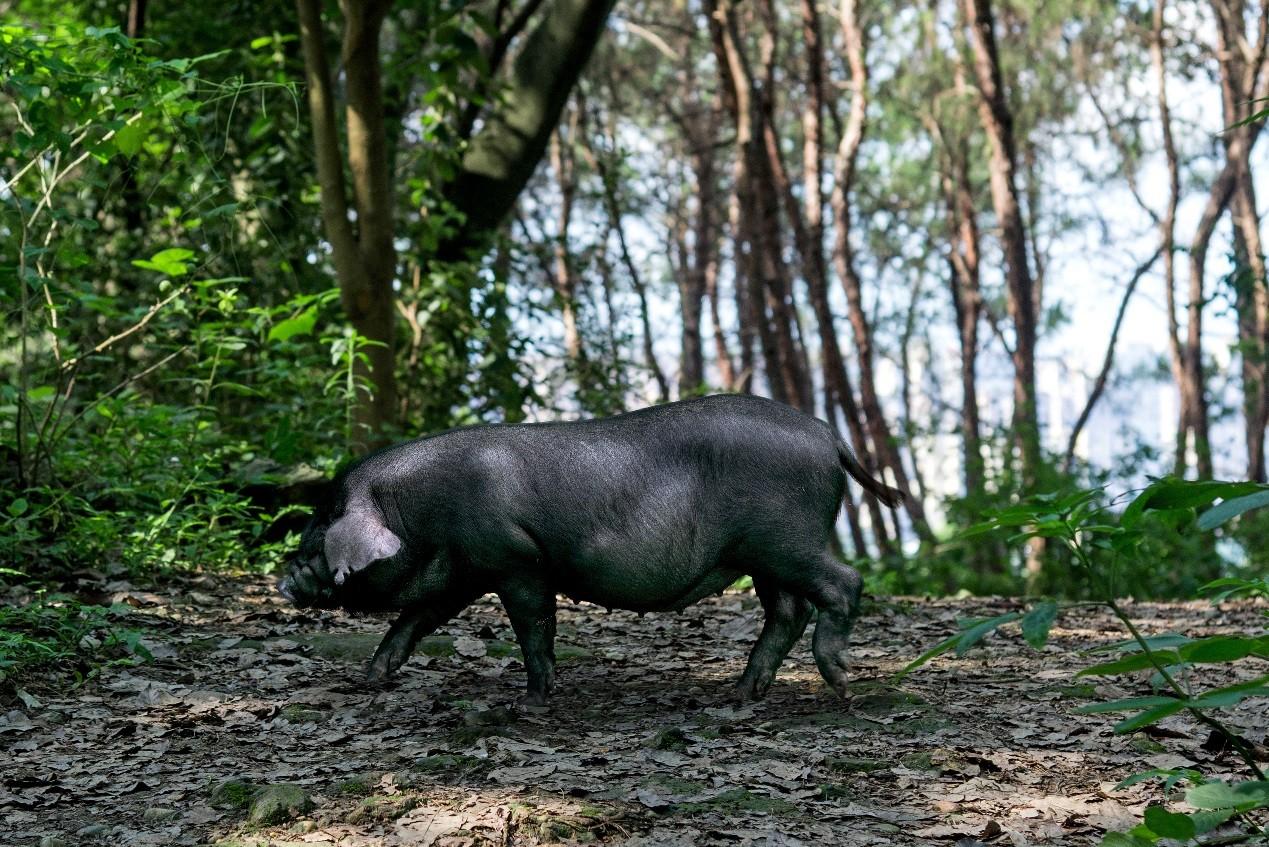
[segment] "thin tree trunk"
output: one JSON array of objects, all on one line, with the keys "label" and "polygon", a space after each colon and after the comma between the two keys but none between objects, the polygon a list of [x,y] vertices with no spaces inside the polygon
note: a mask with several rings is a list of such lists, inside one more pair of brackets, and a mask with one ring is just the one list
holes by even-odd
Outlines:
[{"label": "thin tree trunk", "polygon": [[[550,138],[549,153],[552,170],[556,177],[561,199],[557,210],[556,237],[553,252],[554,259],[552,281],[563,322],[565,355],[572,373],[579,382],[578,388],[579,394],[584,391],[582,367],[584,355],[577,315],[577,287],[569,252],[569,234],[575,190],[573,158],[571,152],[572,134],[567,143],[561,137],[563,130],[559,128]],[[576,127],[576,110],[571,124]]]},{"label": "thin tree trunk", "polygon": [[[771,393],[776,400],[804,409],[813,408],[809,380],[801,363],[805,359],[795,337],[789,284],[782,256],[778,214],[770,195],[772,180],[754,127],[771,106],[760,98],[754,79],[740,45],[731,0],[710,4],[711,28],[718,61],[728,95],[725,99],[732,110],[737,129],[737,152],[744,160],[739,176],[746,180],[738,189],[737,221],[749,247],[747,277],[748,305],[756,328]],[[764,38],[767,77],[771,76],[774,52],[769,38]]]},{"label": "thin tree trunk", "polygon": [[1161,245],[1156,251],[1136,268],[1127,285],[1113,324],[1103,361],[1093,387],[1077,419],[1070,432],[1064,458],[1064,467],[1067,473],[1072,472],[1075,452],[1079,438],[1106,386],[1113,366],[1118,338],[1130,301],[1140,281],[1153,266],[1163,252]]},{"label": "thin tree trunk", "polygon": [[[897,446],[891,434],[876,390],[872,333],[863,306],[862,284],[854,265],[850,196],[859,152],[865,133],[868,102],[868,76],[862,32],[858,24],[856,0],[841,0],[840,22],[850,73],[851,103],[845,129],[836,150],[831,198],[834,221],[834,258],[835,268],[846,294],[848,319],[854,334],[859,369],[860,405],[879,464],[890,469],[896,485],[905,495],[905,506],[915,531],[924,542],[933,540],[920,498],[914,492]],[[822,273],[822,258],[817,265],[817,273]]]},{"label": "thin tree trunk", "polygon": [[693,242],[690,263],[678,277],[682,316],[679,396],[685,396],[699,392],[705,386],[704,351],[701,328],[703,307],[711,269],[715,265],[717,237],[714,216],[716,182],[713,140],[704,132],[689,132],[688,141],[692,148],[690,158],[696,181],[696,212],[693,224]]},{"label": "thin tree trunk", "polygon": [[1183,389],[1185,378],[1185,353],[1181,342],[1175,290],[1175,221],[1180,193],[1179,165],[1172,129],[1171,113],[1168,97],[1163,27],[1167,0],[1156,0],[1152,17],[1152,33],[1150,50],[1156,85],[1156,96],[1159,112],[1164,151],[1169,177],[1169,192],[1164,214],[1159,223],[1164,264],[1164,288],[1167,319],[1169,357],[1174,383],[1178,386],[1179,399],[1174,471],[1179,476],[1183,476],[1186,462],[1188,423],[1190,419],[1188,395]]},{"label": "thin tree trunk", "polygon": [[1014,394],[1013,435],[1020,454],[1024,489],[1030,491],[1036,484],[1041,461],[1035,375],[1036,311],[1035,287],[1027,253],[1027,236],[1019,201],[1016,176],[1016,146],[1013,131],[1013,116],[1004,90],[995,35],[995,26],[990,0],[964,0],[964,12],[969,28],[975,73],[979,90],[978,113],[990,146],[989,170],[991,194],[1005,260],[1005,272],[1008,306],[1015,332],[1015,342],[1012,353],[1014,369]]},{"label": "thin tree trunk", "polygon": [[[145,206],[139,189],[135,163],[131,157],[121,157],[121,189],[124,224],[128,232],[134,236],[140,236],[145,220]],[[124,34],[131,39],[141,39],[144,34],[148,0],[129,0],[124,23]]]},{"label": "thin tree trunk", "polygon": [[1224,123],[1228,129],[1222,135],[1227,161],[1237,170],[1230,207],[1234,230],[1235,254],[1242,272],[1235,280],[1244,411],[1245,440],[1248,458],[1248,479],[1265,480],[1264,434],[1269,405],[1266,369],[1269,335],[1269,295],[1266,291],[1265,264],[1250,157],[1254,128],[1241,123],[1262,106],[1255,99],[1255,92],[1261,81],[1269,38],[1269,3],[1261,1],[1257,42],[1254,48],[1245,36],[1246,6],[1244,0],[1212,0],[1217,17],[1217,36]]},{"label": "thin tree trunk", "polygon": [[[611,227],[617,238],[620,257],[624,268],[636,293],[639,302],[642,349],[646,367],[657,385],[659,402],[666,402],[669,398],[669,387],[664,373],[655,355],[646,287],[630,252],[626,237],[615,177],[606,163],[602,151],[591,156],[590,162],[600,177],[603,189],[605,207]],[[610,139],[616,151],[616,138]]]},{"label": "thin tree trunk", "polygon": [[393,196],[384,123],[379,47],[380,32],[389,1],[351,0],[345,4],[342,58],[346,81],[346,107],[347,163],[357,220],[355,232],[350,217],[329,66],[324,48],[320,4],[317,0],[297,0],[324,227],[331,248],[344,310],[357,333],[372,342],[356,360],[355,371],[359,385],[370,385],[369,394],[359,388],[355,411],[355,431],[350,434],[354,447],[365,448],[384,438],[383,429],[393,423],[396,408],[395,361],[395,313],[392,287],[396,258],[393,236]]}]

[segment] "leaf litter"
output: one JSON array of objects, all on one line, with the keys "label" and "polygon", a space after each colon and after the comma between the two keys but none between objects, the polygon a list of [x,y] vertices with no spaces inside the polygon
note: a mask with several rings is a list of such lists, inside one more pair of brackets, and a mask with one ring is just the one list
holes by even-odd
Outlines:
[{"label": "leaf litter", "polygon": [[[1086,650],[1123,639],[1115,621],[1097,608],[1064,612],[1043,652],[1032,652],[1016,631],[1002,631],[962,658],[942,657],[896,684],[892,675],[928,646],[947,636],[961,617],[998,615],[1020,607],[1010,600],[890,601],[874,605],[856,627],[851,702],[838,702],[816,673],[807,631],[762,703],[733,703],[729,694],[761,625],[761,609],[752,593],[728,592],[677,613],[638,615],[581,604],[560,606],[557,690],[548,708],[515,710],[525,675],[512,634],[495,598],[487,596],[426,641],[394,680],[377,689],[363,683],[363,665],[387,627],[387,617],[292,609],[275,596],[268,581],[203,577],[147,592],[111,585],[136,607],[129,625],[143,627],[152,662],[108,667],[81,688],[29,684],[0,709],[0,844],[230,845],[525,845],[588,843],[612,845],[1095,844],[1106,830],[1131,828],[1160,790],[1151,782],[1116,791],[1117,781],[1144,768],[1192,767],[1216,777],[1238,773],[1238,763],[1183,714],[1141,733],[1116,737],[1106,716],[1074,714],[1088,701],[1149,693],[1145,676],[1089,682],[1074,675],[1093,661]],[[1132,604],[1131,610],[1144,631],[1210,635],[1256,631],[1260,609],[1249,603]],[[1263,745],[1269,719],[1253,700],[1228,713],[1230,723]],[[1244,672],[1264,671],[1264,662],[1249,661]]]}]

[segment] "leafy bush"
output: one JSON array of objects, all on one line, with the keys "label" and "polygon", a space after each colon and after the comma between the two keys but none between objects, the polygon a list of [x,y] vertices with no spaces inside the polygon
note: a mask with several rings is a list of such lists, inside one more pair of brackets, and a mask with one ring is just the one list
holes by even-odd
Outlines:
[{"label": "leafy bush", "polygon": [[153,658],[141,642],[141,631],[121,626],[130,611],[126,604],[107,607],[82,604],[65,595],[51,594],[40,596],[28,605],[0,606],[0,684],[18,686],[35,674],[70,674],[77,682],[94,675],[102,665],[134,662]]},{"label": "leafy bush", "polygon": [[[1240,756],[1254,779],[1231,783],[1205,780],[1196,770],[1146,771],[1123,780],[1121,786],[1160,776],[1168,793],[1181,780],[1195,784],[1184,797],[1195,813],[1171,811],[1161,805],[1148,808],[1144,821],[1128,833],[1107,833],[1103,847],[1147,847],[1165,838],[1187,841],[1254,810],[1269,808],[1269,783],[1258,766],[1255,746],[1223,723],[1215,714],[1249,699],[1269,697],[1269,674],[1260,674],[1231,685],[1202,688],[1203,667],[1269,658],[1269,629],[1256,635],[1192,638],[1180,633],[1145,637],[1118,600],[1158,555],[1160,528],[1191,533],[1215,529],[1269,503],[1269,487],[1248,483],[1196,482],[1166,479],[1153,482],[1118,515],[1109,507],[1100,489],[1039,497],[997,512],[958,537],[968,544],[984,534],[1008,532],[1013,540],[1039,538],[1061,545],[1089,591],[1121,621],[1130,639],[1100,648],[1117,656],[1082,669],[1078,676],[1114,676],[1149,671],[1153,695],[1089,704],[1076,710],[1084,714],[1130,713],[1113,727],[1116,733],[1134,732],[1183,711],[1211,730],[1220,743]],[[958,632],[929,649],[900,672],[906,674],[949,650],[961,656],[998,628],[1017,621],[1028,644],[1043,647],[1060,605],[1044,599],[1026,611],[961,622]],[[1264,578],[1225,577],[1193,589],[1218,600],[1234,596],[1266,596]],[[1253,832],[1256,824],[1244,819]]]}]

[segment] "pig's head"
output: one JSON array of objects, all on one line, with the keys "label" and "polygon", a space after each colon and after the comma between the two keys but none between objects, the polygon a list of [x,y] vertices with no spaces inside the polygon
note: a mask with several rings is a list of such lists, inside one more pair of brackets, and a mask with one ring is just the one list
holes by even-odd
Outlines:
[{"label": "pig's head", "polygon": [[303,533],[298,550],[289,563],[286,574],[278,583],[279,592],[298,607],[330,608],[351,605],[345,591],[341,590],[349,577],[370,567],[373,563],[394,557],[401,549],[404,542],[384,524],[382,516],[372,505],[349,505],[342,514],[333,518],[319,514],[313,518]]}]

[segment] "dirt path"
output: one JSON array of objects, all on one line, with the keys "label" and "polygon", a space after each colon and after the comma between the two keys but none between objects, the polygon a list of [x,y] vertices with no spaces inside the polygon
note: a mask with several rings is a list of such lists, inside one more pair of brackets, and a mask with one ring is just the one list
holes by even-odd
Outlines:
[{"label": "dirt path", "polygon": [[[1196,766],[1213,775],[1232,771],[1235,763],[1202,750],[1207,736],[1185,718],[1169,719],[1154,735],[1112,736],[1106,716],[1077,716],[1072,710],[1092,697],[1129,696],[1145,689],[1075,680],[1083,649],[1123,637],[1107,617],[1084,609],[1061,618],[1051,645],[1037,656],[1012,632],[961,659],[943,658],[892,688],[887,675],[953,630],[956,617],[1004,612],[1007,602],[907,602],[878,605],[857,629],[855,698],[847,707],[834,700],[817,675],[805,636],[764,702],[740,706],[725,700],[760,624],[761,610],[749,594],[729,593],[677,614],[639,616],[581,605],[561,606],[559,686],[549,712],[518,714],[507,710],[524,681],[506,620],[492,598],[478,604],[426,642],[388,690],[368,690],[360,681],[361,665],[386,627],[386,620],[292,610],[275,599],[267,583],[203,580],[156,593],[124,591],[115,597],[137,605],[155,661],[112,669],[69,697],[33,691],[40,703],[0,715],[0,845],[167,844],[515,845],[572,842],[630,845],[861,844],[1090,844],[1107,828],[1128,829],[1159,790],[1155,783],[1114,792],[1118,779],[1148,767]],[[1259,612],[1247,606],[1135,605],[1145,629],[1203,634],[1255,630]],[[285,824],[250,824],[244,804],[261,784],[292,805],[314,804]],[[1260,742],[1269,722],[1261,702],[1232,716]]]}]

